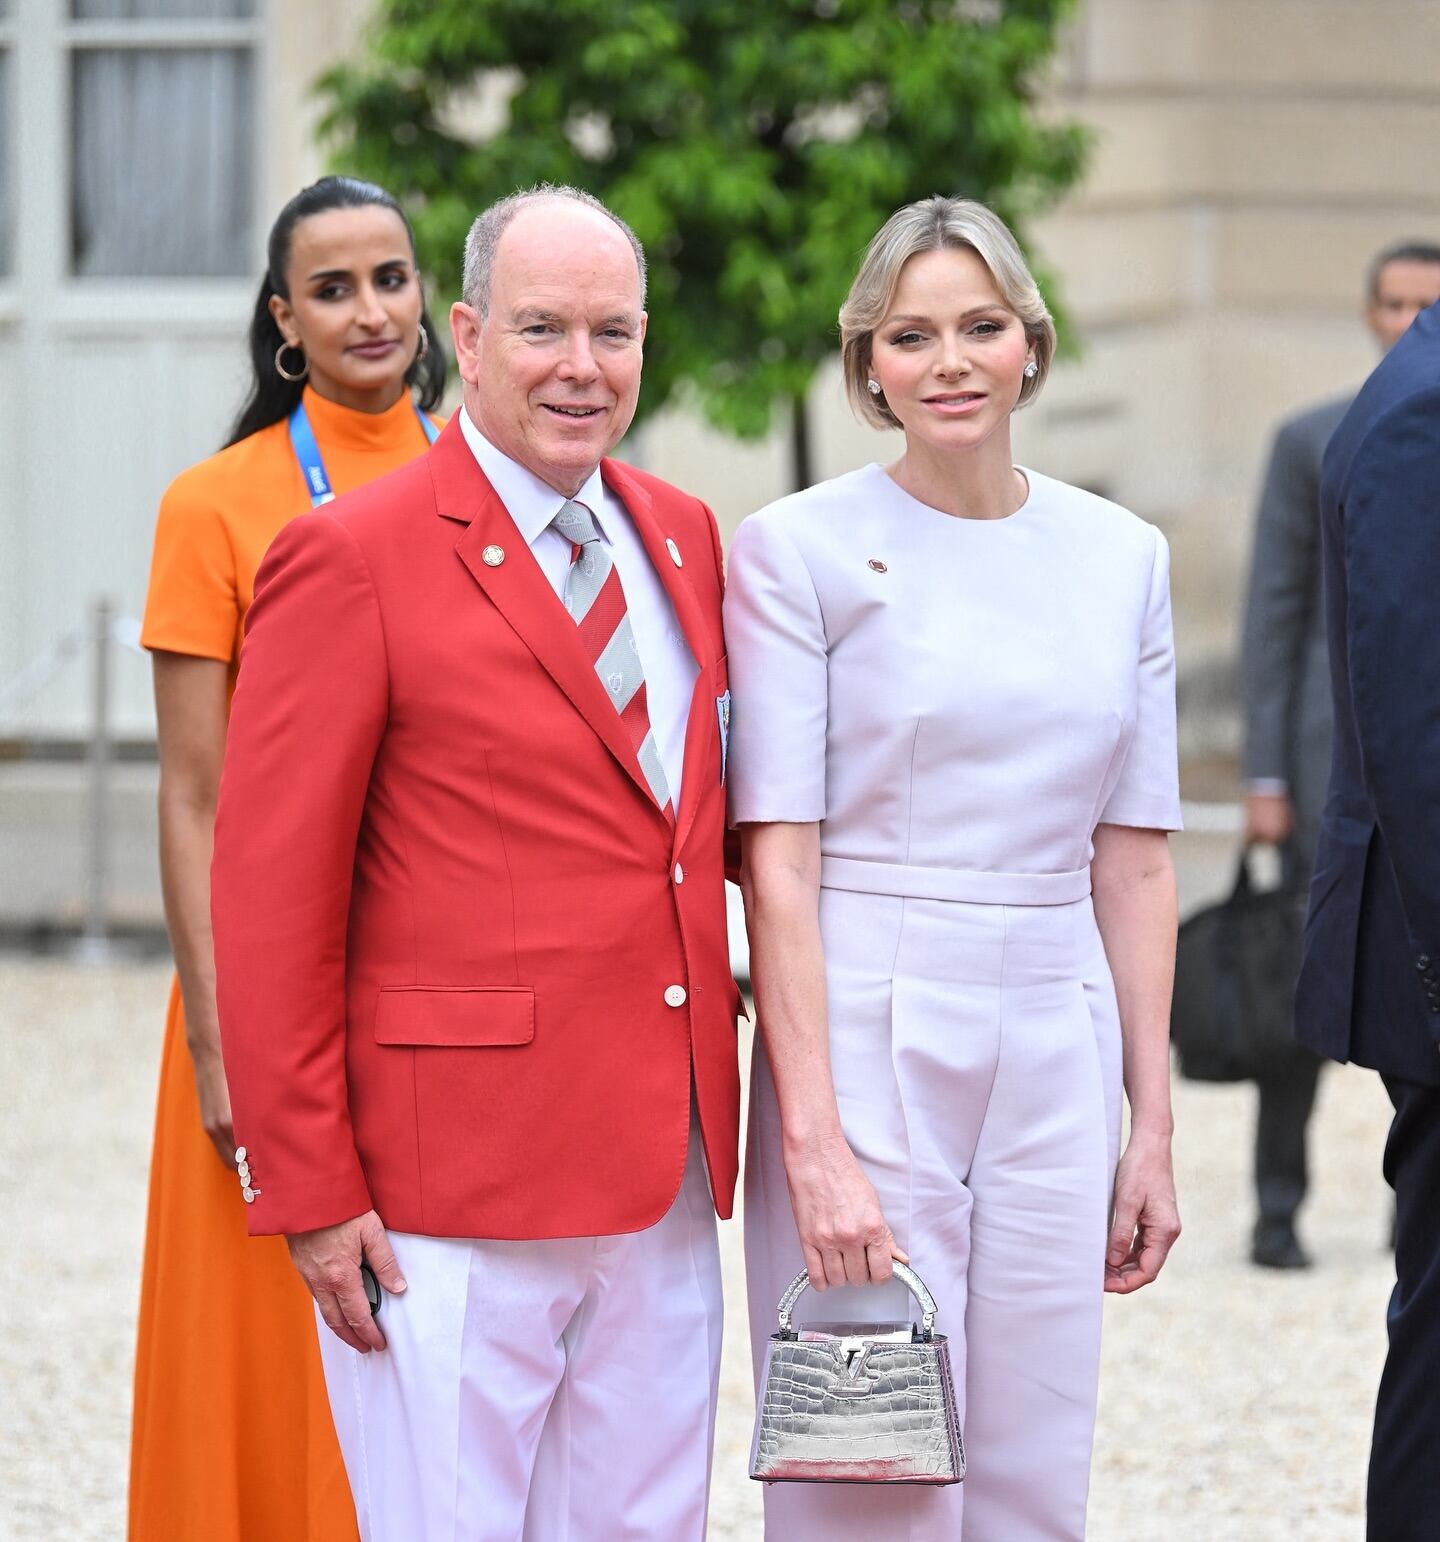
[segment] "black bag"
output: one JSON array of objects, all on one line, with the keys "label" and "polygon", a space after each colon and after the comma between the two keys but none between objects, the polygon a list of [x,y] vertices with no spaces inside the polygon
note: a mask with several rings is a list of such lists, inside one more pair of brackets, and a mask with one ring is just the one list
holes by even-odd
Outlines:
[{"label": "black bag", "polygon": [[1292,1032],[1294,989],[1299,970],[1306,902],[1305,893],[1287,885],[1261,893],[1251,883],[1249,847],[1242,852],[1233,891],[1227,900],[1198,911],[1179,927],[1171,1034],[1183,1076],[1199,1081],[1230,1082],[1252,1079],[1273,1067],[1280,1068],[1303,1052]]}]

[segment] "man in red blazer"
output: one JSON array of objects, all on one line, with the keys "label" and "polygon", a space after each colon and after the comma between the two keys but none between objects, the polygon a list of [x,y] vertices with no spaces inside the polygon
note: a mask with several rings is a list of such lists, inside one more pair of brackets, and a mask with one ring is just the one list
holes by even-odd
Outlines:
[{"label": "man in red blazer", "polygon": [[[721,624],[721,552],[713,516],[698,499],[605,457],[631,424],[645,333],[643,253],[628,226],[575,189],[538,189],[503,201],[477,219],[467,242],[464,296],[450,318],[465,403],[422,459],[291,523],[260,568],[233,709],[216,832],[213,907],[221,1034],[252,1233],[282,1233],[318,1307],[328,1387],[364,1537],[525,1542],[700,1539],[704,1530],[722,1317],[715,1215],[730,1215],[738,1157],[737,992],[728,969],[722,859],[728,693]],[[379,1283],[372,1317],[361,1260]]]}]

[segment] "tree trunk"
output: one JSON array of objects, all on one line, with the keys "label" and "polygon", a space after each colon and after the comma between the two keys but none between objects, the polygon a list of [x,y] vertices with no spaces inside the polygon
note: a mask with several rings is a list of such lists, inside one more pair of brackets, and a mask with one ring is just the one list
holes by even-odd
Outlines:
[{"label": "tree trunk", "polygon": [[791,451],[793,491],[806,490],[812,483],[812,470],[811,439],[806,397],[802,395],[792,399],[791,433]]}]

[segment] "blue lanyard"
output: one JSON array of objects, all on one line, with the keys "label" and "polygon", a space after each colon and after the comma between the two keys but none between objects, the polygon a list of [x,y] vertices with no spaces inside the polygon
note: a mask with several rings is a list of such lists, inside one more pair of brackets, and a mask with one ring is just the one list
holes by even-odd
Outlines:
[{"label": "blue lanyard", "polygon": [[[289,418],[288,427],[292,448],[310,494],[312,508],[329,502],[335,497],[303,401],[295,407]],[[438,436],[438,430],[427,415],[416,405],[414,410],[429,444],[433,444]]]}]

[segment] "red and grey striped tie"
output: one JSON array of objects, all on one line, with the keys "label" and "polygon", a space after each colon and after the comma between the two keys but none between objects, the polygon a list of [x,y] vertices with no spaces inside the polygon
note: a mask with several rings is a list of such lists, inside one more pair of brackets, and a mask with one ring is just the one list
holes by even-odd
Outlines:
[{"label": "red and grey striped tie", "polygon": [[581,641],[632,740],[643,773],[658,806],[673,820],[670,790],[649,718],[644,672],[629,618],[621,581],[589,507],[572,499],[565,504],[551,523],[575,548],[564,588],[564,604],[579,628]]}]

